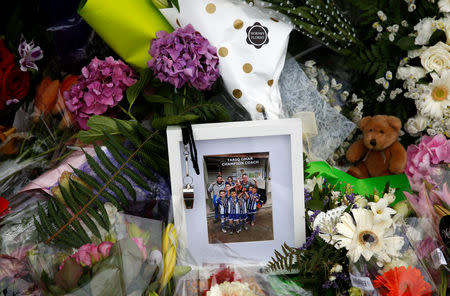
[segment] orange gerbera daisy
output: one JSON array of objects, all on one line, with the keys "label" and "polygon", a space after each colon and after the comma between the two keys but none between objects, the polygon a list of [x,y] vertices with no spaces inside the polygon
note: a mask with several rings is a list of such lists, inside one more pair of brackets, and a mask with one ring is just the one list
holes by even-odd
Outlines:
[{"label": "orange gerbera daisy", "polygon": [[425,281],[419,269],[413,268],[409,265],[407,269],[403,266],[401,267],[396,267],[382,274],[377,276],[373,283],[375,288],[379,289],[380,294],[384,296],[413,296],[417,295],[424,296],[431,296],[431,285]]}]

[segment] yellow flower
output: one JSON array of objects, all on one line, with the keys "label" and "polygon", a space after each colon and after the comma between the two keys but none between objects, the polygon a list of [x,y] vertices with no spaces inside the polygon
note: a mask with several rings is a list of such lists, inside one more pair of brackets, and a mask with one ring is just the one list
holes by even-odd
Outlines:
[{"label": "yellow flower", "polygon": [[177,234],[174,225],[171,223],[167,225],[164,231],[162,241],[163,265],[163,271],[161,276],[159,280],[160,284],[161,284],[159,292],[160,293],[170,280],[173,275],[175,267],[177,254],[176,250],[177,246]]}]

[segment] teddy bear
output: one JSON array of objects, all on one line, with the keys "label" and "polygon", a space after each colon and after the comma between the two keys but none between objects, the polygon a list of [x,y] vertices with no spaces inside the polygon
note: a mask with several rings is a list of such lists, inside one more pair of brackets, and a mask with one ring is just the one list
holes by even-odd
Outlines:
[{"label": "teddy bear", "polygon": [[397,117],[384,115],[377,115],[372,117],[368,116],[361,119],[359,123],[359,128],[363,133],[363,138],[352,144],[346,152],[347,161],[358,164],[349,168],[347,173],[357,178],[365,178],[390,175],[395,174],[400,174],[404,172],[406,165],[407,156],[406,151],[402,145],[398,141],[399,132],[402,126],[401,122]]}]

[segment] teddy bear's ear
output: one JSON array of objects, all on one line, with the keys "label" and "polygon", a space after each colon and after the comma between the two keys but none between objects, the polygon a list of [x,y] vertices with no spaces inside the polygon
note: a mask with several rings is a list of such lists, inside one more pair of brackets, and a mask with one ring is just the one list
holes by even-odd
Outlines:
[{"label": "teddy bear's ear", "polygon": [[401,127],[402,127],[402,123],[401,123],[400,119],[394,116],[388,116],[387,119],[388,124],[394,129],[398,131],[400,131]]},{"label": "teddy bear's ear", "polygon": [[362,118],[359,123],[359,129],[363,131],[364,131],[364,128],[368,125],[372,118],[371,116],[367,116],[363,118]]}]

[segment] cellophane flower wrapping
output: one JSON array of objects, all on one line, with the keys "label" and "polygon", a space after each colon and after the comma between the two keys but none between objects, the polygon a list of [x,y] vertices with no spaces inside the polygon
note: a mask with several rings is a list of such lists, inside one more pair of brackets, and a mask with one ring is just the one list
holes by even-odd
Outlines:
[{"label": "cellophane flower wrapping", "polygon": [[279,84],[280,88],[280,92],[283,104],[283,112],[285,117],[293,117],[302,112],[314,112],[317,129],[317,134],[308,139],[307,150],[312,156],[325,160],[331,157],[335,151],[351,133],[356,127],[355,123],[349,120],[326,102],[322,97],[298,63],[294,58],[288,56],[281,74]]},{"label": "cellophane flower wrapping", "polygon": [[177,280],[175,295],[184,296],[217,296],[228,295],[263,296],[278,296],[297,295],[308,296],[312,294],[294,283],[293,281],[284,276],[270,275],[264,272],[257,266],[246,265],[236,266],[224,264],[211,264],[193,268],[190,272]]},{"label": "cellophane flower wrapping", "polygon": [[[413,221],[418,226],[416,235],[411,237],[419,257],[424,260],[425,264],[435,280],[436,284],[440,282],[438,273],[442,266],[446,267],[449,260],[449,241],[446,232],[447,227],[444,222],[450,214],[450,193],[449,189],[450,183],[450,141],[443,135],[440,134],[433,137],[427,136],[422,137],[421,141],[416,145],[410,145],[407,150],[408,158],[405,172],[413,189],[413,193],[404,193],[416,213],[417,219]],[[441,280],[443,276],[441,273]]]},{"label": "cellophane flower wrapping", "polygon": [[[55,262],[55,258],[60,258],[55,264],[48,266],[39,264],[39,260],[48,247],[42,244],[37,247],[37,251],[29,256],[29,262],[34,273],[40,276],[36,279],[53,295],[63,295],[68,292],[74,295],[142,295],[156,289],[162,265],[161,246],[162,222],[157,220],[152,220],[124,214],[120,212],[115,215],[108,240],[84,245],[78,249],[68,253],[64,250],[54,248],[51,257]],[[47,275],[46,270],[52,272]],[[153,283],[153,287],[149,286]]]},{"label": "cellophane flower wrapping", "polygon": [[45,295],[141,295],[160,290],[158,281],[161,277],[163,266],[161,250],[161,241],[163,226],[163,221],[143,218],[114,211],[110,212],[111,229],[105,235],[105,239],[100,240],[92,235],[92,243],[86,244],[77,249],[67,248],[56,245],[39,242],[33,220],[33,216],[37,211],[37,201],[44,205],[47,198],[54,198],[39,189],[35,189],[18,194],[12,199],[10,213],[0,220],[0,288],[8,295],[18,294]]},{"label": "cellophane flower wrapping", "polygon": [[35,247],[38,239],[33,221],[33,217],[37,210],[37,203],[46,201],[49,196],[41,190],[35,190],[19,194],[9,201],[9,209],[7,215],[0,217],[0,291],[7,291],[7,295],[12,295],[15,293],[21,295],[27,293],[34,295],[37,288],[31,275],[27,257],[28,252]]},{"label": "cellophane flower wrapping", "polygon": [[397,255],[391,257],[389,261],[380,262],[371,257],[371,260],[365,260],[362,256],[356,263],[349,259],[349,274],[352,286],[364,291],[365,295],[402,295],[409,290],[415,293],[411,295],[437,295],[437,288],[439,281],[439,272],[435,273],[435,270],[429,268],[431,264],[431,260],[430,253],[439,247],[436,240],[431,238],[426,234],[428,230],[425,223],[420,225],[414,220],[408,219],[405,221],[402,220],[394,224],[394,234],[402,238],[403,242],[402,246]]}]

